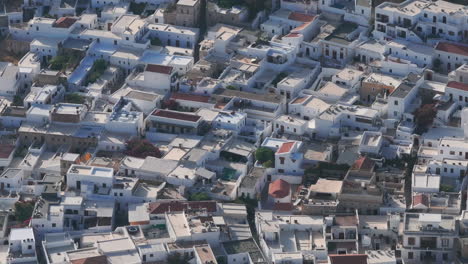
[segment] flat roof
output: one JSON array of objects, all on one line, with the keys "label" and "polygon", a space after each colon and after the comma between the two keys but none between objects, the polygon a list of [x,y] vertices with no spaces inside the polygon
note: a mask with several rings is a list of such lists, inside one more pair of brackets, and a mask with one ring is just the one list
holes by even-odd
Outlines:
[{"label": "flat roof", "polygon": [[343,182],[344,181],[331,180],[319,178],[316,184],[311,185],[309,190],[313,192],[322,193],[340,193],[342,188]]},{"label": "flat roof", "polygon": [[113,169],[111,168],[100,167],[88,166],[73,164],[70,168],[68,172],[68,173],[72,173],[85,175],[103,177],[108,177],[112,178],[113,176]]},{"label": "flat roof", "polygon": [[154,116],[166,118],[171,119],[175,119],[185,121],[194,122],[198,122],[201,118],[201,117],[197,115],[180,112],[167,110],[160,109],[156,109],[152,114]]}]

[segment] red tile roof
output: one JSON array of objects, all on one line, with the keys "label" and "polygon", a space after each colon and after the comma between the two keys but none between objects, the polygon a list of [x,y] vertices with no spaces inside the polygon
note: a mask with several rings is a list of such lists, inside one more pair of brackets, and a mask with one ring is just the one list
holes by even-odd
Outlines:
[{"label": "red tile roof", "polygon": [[109,263],[106,256],[104,255],[100,256],[97,256],[85,258],[73,260],[70,262],[73,264],[104,264]]},{"label": "red tile roof", "polygon": [[427,207],[429,206],[429,199],[428,195],[424,194],[413,195],[413,206],[416,206],[421,204]]},{"label": "red tile roof", "polygon": [[153,72],[158,73],[165,74],[169,74],[172,72],[173,68],[174,67],[169,66],[159,65],[151,64],[147,64],[145,71]]},{"label": "red tile roof", "polygon": [[296,12],[291,12],[288,17],[288,19],[301,22],[310,22],[314,20],[315,16],[310,15],[302,13]]},{"label": "red tile roof", "polygon": [[278,211],[290,211],[294,208],[293,207],[291,203],[275,203],[273,207],[273,210]]},{"label": "red tile roof", "polygon": [[286,142],[282,144],[280,148],[279,148],[277,152],[278,154],[290,152],[295,143],[296,142]]},{"label": "red tile roof", "polygon": [[365,254],[345,254],[347,255],[339,254],[332,254],[334,255],[329,255],[330,260],[330,264],[367,264],[367,255]]},{"label": "red tile roof", "polygon": [[175,111],[171,111],[159,109],[156,109],[152,114],[153,116],[157,116],[166,118],[175,119],[192,122],[196,122],[200,120],[201,117],[197,115],[183,113]]},{"label": "red tile roof", "polygon": [[174,93],[171,95],[171,99],[178,100],[194,101],[199,102],[208,103],[210,99],[210,96],[197,95],[193,94],[183,93]]},{"label": "red tile roof", "polygon": [[166,201],[164,202],[154,202],[149,204],[149,214],[163,214],[167,212],[181,212],[190,209],[206,209],[210,213],[217,212],[217,206],[215,201]]},{"label": "red tile roof", "polygon": [[461,90],[468,91],[468,84],[458,82],[454,81],[450,81],[447,85],[447,87],[448,87]]},{"label": "red tile roof", "polygon": [[76,18],[68,17],[62,17],[58,19],[57,19],[54,24],[53,27],[60,28],[70,28],[77,20]]},{"label": "red tile roof", "polygon": [[468,46],[464,45],[457,44],[453,43],[443,42],[439,42],[436,47],[436,50],[442,51],[450,53],[453,53],[465,56],[468,56]]},{"label": "red tile roof", "polygon": [[280,179],[273,181],[269,186],[269,195],[273,197],[274,198],[283,198],[289,195],[290,191],[291,191],[291,187],[289,183],[281,179]]},{"label": "red tile roof", "polygon": [[375,165],[375,162],[366,156],[364,156],[355,161],[354,165],[353,163],[352,169],[357,170],[371,171]]},{"label": "red tile roof", "polygon": [[289,38],[299,37],[300,34],[296,32],[291,32],[293,33],[290,33],[283,37],[291,37]]},{"label": "red tile roof", "polygon": [[14,145],[4,145],[0,144],[0,157],[1,159],[5,159],[9,158],[12,152],[14,151],[15,147]]}]

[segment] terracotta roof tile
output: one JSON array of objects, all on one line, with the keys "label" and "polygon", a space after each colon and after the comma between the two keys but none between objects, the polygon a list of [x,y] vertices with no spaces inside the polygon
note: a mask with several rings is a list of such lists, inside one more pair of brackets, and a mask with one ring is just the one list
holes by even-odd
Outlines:
[{"label": "terracotta roof tile", "polygon": [[350,254],[342,255],[344,254],[337,255],[339,254],[332,254],[334,255],[329,255],[330,260],[330,264],[367,264],[367,255],[365,254]]},{"label": "terracotta roof tile", "polygon": [[466,91],[468,91],[468,84],[458,82],[454,81],[450,81],[447,85],[447,87],[448,87],[461,90]]},{"label": "terracotta roof tile", "polygon": [[76,18],[68,17],[62,17],[58,19],[57,19],[54,24],[53,27],[60,28],[70,28],[77,20]]},{"label": "terracotta roof tile", "polygon": [[173,67],[169,66],[159,65],[151,64],[147,64],[145,71],[153,72],[157,73],[166,74],[171,74]]},{"label": "terracotta roof tile", "polygon": [[273,207],[273,210],[278,211],[290,211],[294,208],[293,207],[291,203],[275,203]]},{"label": "terracotta roof tile", "polygon": [[186,121],[195,122],[199,121],[201,117],[197,115],[183,113],[181,112],[164,110],[160,109],[156,109],[152,114],[154,116],[162,117],[166,118],[182,120]]},{"label": "terracotta roof tile", "polygon": [[310,22],[314,20],[315,16],[310,15],[302,13],[296,12],[291,12],[288,17],[288,19],[301,22]]},{"label": "terracotta roof tile", "polygon": [[464,45],[457,44],[453,43],[443,42],[439,42],[436,47],[436,50],[442,51],[450,53],[453,53],[465,56],[468,56],[468,46]]},{"label": "terracotta roof tile", "polygon": [[14,151],[15,147],[14,145],[4,145],[0,144],[0,158],[5,159],[9,158],[12,152]]},{"label": "terracotta roof tile", "polygon": [[355,161],[355,162],[352,167],[352,169],[357,170],[361,170],[368,171],[372,170],[375,165],[375,162],[366,156],[364,156]]},{"label": "terracotta roof tile", "polygon": [[171,95],[171,99],[179,100],[194,101],[199,102],[208,103],[210,99],[210,96],[206,96],[193,94],[183,93],[174,93]]},{"label": "terracotta roof tile", "polygon": [[429,199],[428,195],[424,194],[418,194],[413,196],[413,207],[421,204],[427,207],[429,206]]},{"label": "terracotta roof tile", "polygon": [[291,187],[289,183],[281,179],[280,179],[273,181],[269,186],[269,195],[273,197],[274,198],[283,198],[289,195],[290,191],[291,191]]},{"label": "terracotta roof tile", "polygon": [[284,36],[285,37],[291,37],[289,38],[299,37],[300,34],[296,32],[291,32],[293,33],[290,33]]},{"label": "terracotta roof tile", "polygon": [[280,148],[279,148],[277,152],[278,154],[290,152],[293,147],[295,143],[296,142],[286,142],[282,144]]},{"label": "terracotta roof tile", "polygon": [[85,258],[73,260],[70,262],[73,264],[104,264],[109,263],[106,256],[102,255],[103,256],[97,256]]}]

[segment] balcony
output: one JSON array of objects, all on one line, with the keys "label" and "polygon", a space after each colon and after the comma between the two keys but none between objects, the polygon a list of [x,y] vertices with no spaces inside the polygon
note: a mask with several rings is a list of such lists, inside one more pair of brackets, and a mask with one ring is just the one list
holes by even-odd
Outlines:
[{"label": "balcony", "polygon": [[380,14],[376,14],[376,20],[377,22],[388,23],[389,21],[389,17],[385,15]]},{"label": "balcony", "polygon": [[437,249],[437,238],[435,237],[421,237],[420,243],[420,247],[423,248],[429,249],[434,250],[432,249]]}]

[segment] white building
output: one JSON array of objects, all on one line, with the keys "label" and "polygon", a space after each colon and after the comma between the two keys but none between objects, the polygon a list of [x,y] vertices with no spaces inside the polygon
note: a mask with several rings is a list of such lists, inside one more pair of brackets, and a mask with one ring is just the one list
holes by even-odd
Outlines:
[{"label": "white building", "polygon": [[88,185],[92,188],[97,187],[108,188],[112,187],[113,181],[113,169],[109,168],[77,165],[72,165],[67,173],[67,183],[68,187],[79,190],[86,191],[82,188]]},{"label": "white building", "polygon": [[20,85],[19,76],[19,67],[11,63],[5,62],[0,62],[0,83],[2,83],[2,86],[0,88],[0,95],[5,96],[12,96],[16,94],[18,90]]},{"label": "white building", "polygon": [[434,60],[438,60],[440,64],[442,71],[446,72],[450,72],[458,68],[462,65],[468,62],[468,45],[464,44],[455,43],[449,42],[444,42],[440,41],[436,46],[434,52]]},{"label": "white building", "polygon": [[37,262],[36,249],[34,232],[32,228],[12,228],[8,239],[9,243],[7,262],[11,264],[16,263],[20,263],[27,262],[31,263],[33,262]]}]

